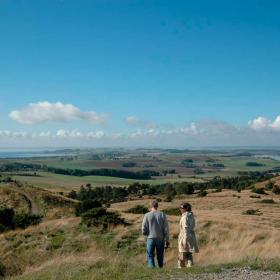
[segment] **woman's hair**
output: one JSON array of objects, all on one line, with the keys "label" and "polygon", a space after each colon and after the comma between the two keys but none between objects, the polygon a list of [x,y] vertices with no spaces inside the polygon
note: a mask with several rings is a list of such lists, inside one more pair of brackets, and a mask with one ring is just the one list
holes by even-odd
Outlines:
[{"label": "woman's hair", "polygon": [[192,211],[192,207],[190,203],[182,203],[180,206],[180,208],[186,210],[187,212],[191,212]]}]

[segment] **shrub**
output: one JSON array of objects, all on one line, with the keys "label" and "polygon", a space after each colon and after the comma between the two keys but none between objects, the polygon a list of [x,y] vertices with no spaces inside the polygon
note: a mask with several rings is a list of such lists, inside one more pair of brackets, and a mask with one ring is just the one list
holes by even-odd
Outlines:
[{"label": "shrub", "polygon": [[198,197],[206,197],[208,194],[206,190],[200,190],[198,194]]},{"label": "shrub", "polygon": [[0,232],[2,232],[6,230],[18,228],[25,228],[31,225],[35,225],[40,223],[42,219],[42,216],[38,215],[23,213],[15,213],[14,209],[10,208],[1,208],[0,211]]},{"label": "shrub", "polygon": [[174,198],[175,197],[171,195],[167,195],[165,199],[164,198],[164,202],[172,202]]},{"label": "shrub", "polygon": [[46,248],[48,250],[55,250],[61,248],[62,248],[63,245],[66,239],[64,231],[60,230],[62,231],[55,232],[57,233],[52,234],[50,241],[50,242]]},{"label": "shrub", "polygon": [[82,219],[82,223],[86,224],[88,226],[93,226],[97,227],[101,226],[104,229],[108,228],[109,225],[114,225],[114,226],[122,224],[125,225],[127,224],[123,218],[121,218],[119,214],[114,212],[107,212],[105,208],[101,207],[97,208],[94,208],[86,212],[81,215]]},{"label": "shrub", "polygon": [[262,212],[258,209],[249,209],[241,213],[244,215],[258,215],[258,216],[262,215]]},{"label": "shrub", "polygon": [[195,172],[193,173],[199,175],[200,174],[204,174],[205,172],[200,168],[195,168],[193,172]]},{"label": "shrub", "polygon": [[264,199],[258,202],[262,203],[273,204],[276,202],[272,199]]},{"label": "shrub", "polygon": [[14,227],[17,228],[25,228],[31,225],[35,225],[40,223],[42,219],[42,217],[41,215],[37,215],[24,213],[19,213],[14,216]]},{"label": "shrub", "polygon": [[137,164],[134,162],[126,162],[121,165],[124,167],[129,167],[127,168],[135,167]]},{"label": "shrub", "polygon": [[15,213],[13,209],[11,208],[0,208],[0,224],[2,225],[2,229],[13,229],[14,227],[14,226],[13,222]]},{"label": "shrub", "polygon": [[250,198],[255,198],[260,199],[262,197],[258,195],[250,195]]},{"label": "shrub", "polygon": [[88,199],[81,202],[80,202],[76,205],[75,212],[76,216],[79,216],[84,213],[94,208],[98,208],[102,207],[102,203],[96,200],[90,199]]},{"label": "shrub", "polygon": [[76,199],[78,198],[77,192],[74,190],[73,190],[67,195],[69,198]]},{"label": "shrub", "polygon": [[267,194],[264,189],[265,188],[259,188],[253,187],[252,192],[258,194],[262,194],[267,195]]},{"label": "shrub", "polygon": [[165,187],[164,191],[165,191],[166,196],[165,201],[167,202],[171,202],[174,198],[176,196],[176,192],[175,187],[171,184],[167,184]]},{"label": "shrub", "polygon": [[166,215],[179,216],[181,215],[181,213],[179,209],[180,208],[166,208],[168,209],[164,209],[163,211]]},{"label": "shrub", "polygon": [[270,181],[265,185],[265,189],[268,190],[272,190],[275,185],[272,181]]},{"label": "shrub", "polygon": [[142,205],[138,205],[134,207],[127,210],[126,213],[140,214],[144,214],[148,212],[149,211],[148,208]]},{"label": "shrub", "polygon": [[0,277],[4,277],[6,272],[6,270],[5,266],[1,263],[0,264]]},{"label": "shrub", "polygon": [[280,187],[278,185],[274,185],[272,189],[272,192],[275,194],[279,195],[280,193]]}]

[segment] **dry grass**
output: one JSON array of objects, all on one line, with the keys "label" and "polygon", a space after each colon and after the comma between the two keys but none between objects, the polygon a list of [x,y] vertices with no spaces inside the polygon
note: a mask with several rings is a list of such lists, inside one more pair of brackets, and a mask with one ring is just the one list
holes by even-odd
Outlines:
[{"label": "dry grass", "polygon": [[[251,257],[272,258],[279,257],[280,247],[280,200],[274,194],[275,205],[267,205],[259,204],[257,199],[250,198],[250,191],[244,191],[239,194],[240,198],[233,196],[236,192],[227,190],[220,193],[211,193],[205,198],[201,198],[189,196],[185,199],[175,200],[170,203],[164,202],[160,203],[160,208],[163,209],[179,206],[181,202],[186,201],[191,202],[197,221],[197,235],[200,247],[200,253],[195,256],[196,262],[201,265],[238,261],[247,257]],[[178,233],[178,225],[180,217],[169,216],[170,228],[170,234],[173,238],[172,243],[172,247],[167,253],[167,263],[173,263],[177,253],[177,242],[176,237]],[[128,201],[128,202],[111,205],[113,210],[123,211],[141,203],[138,201]],[[124,217],[132,221],[138,229],[141,225],[143,215],[138,215],[123,213]],[[245,216],[241,213],[251,208],[257,208],[264,214],[261,216]],[[140,202],[147,207],[149,205],[150,199],[146,199]],[[271,193],[268,197],[272,197]]]},{"label": "dry grass", "polygon": [[[150,198],[112,204],[111,209],[119,212],[133,224],[127,227],[119,226],[106,235],[97,236],[91,229],[85,231],[78,229],[80,218],[63,216],[60,220],[48,217],[41,225],[0,235],[0,260],[10,269],[11,273],[23,273],[22,279],[59,279],[61,274],[69,276],[60,279],[90,279],[74,276],[86,273],[95,273],[94,279],[104,279],[101,275],[108,273],[107,267],[112,274],[122,265],[128,264],[137,269],[143,269],[146,265],[145,244],[140,232],[143,215],[125,213],[126,210],[139,204],[149,206]],[[280,246],[280,204],[279,197],[273,196],[276,204],[260,204],[258,199],[250,198],[251,191],[243,191],[239,194],[240,198],[233,196],[237,192],[229,191],[218,193],[209,192],[207,197],[188,196],[177,199],[172,202],[160,202],[160,209],[177,207],[181,202],[186,201],[191,202],[197,221],[197,235],[201,252],[195,255],[195,263],[200,266],[240,261],[247,257],[257,257],[265,259],[279,258]],[[171,247],[166,253],[166,267],[170,269],[176,267],[178,225],[180,217],[174,216],[167,216],[170,224]],[[132,235],[136,235],[133,241],[137,246],[132,250],[128,242],[128,249],[121,251],[112,246]],[[241,215],[245,210],[259,208],[263,216],[252,216]],[[36,278],[38,274],[47,275],[51,271],[55,278],[41,276]],[[60,243],[56,249],[49,249],[57,245],[57,239]],[[270,193],[266,198],[271,198],[273,194]],[[125,279],[112,277],[107,279]]]}]

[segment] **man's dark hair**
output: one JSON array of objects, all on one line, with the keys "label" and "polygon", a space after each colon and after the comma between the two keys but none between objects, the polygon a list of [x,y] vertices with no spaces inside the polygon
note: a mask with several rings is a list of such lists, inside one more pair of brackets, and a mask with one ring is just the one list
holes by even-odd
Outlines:
[{"label": "man's dark hair", "polygon": [[192,211],[192,207],[190,203],[182,203],[180,206],[180,208],[186,210],[187,212],[191,212]]},{"label": "man's dark hair", "polygon": [[150,205],[152,205],[150,206],[154,208],[157,209],[159,205],[157,200],[153,200]]}]

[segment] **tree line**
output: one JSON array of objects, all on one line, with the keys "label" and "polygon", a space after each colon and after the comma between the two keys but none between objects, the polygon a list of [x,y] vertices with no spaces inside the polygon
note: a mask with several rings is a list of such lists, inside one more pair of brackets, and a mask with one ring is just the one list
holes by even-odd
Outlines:
[{"label": "tree line", "polygon": [[82,177],[83,176],[104,176],[124,178],[128,179],[147,180],[152,178],[152,176],[160,176],[161,174],[160,172],[151,170],[144,170],[135,172],[131,171],[122,170],[114,169],[109,169],[105,168],[88,170],[76,169],[72,169],[66,168],[68,169],[46,166],[48,165],[44,165],[29,163],[22,163],[17,162],[13,163],[2,164],[0,167],[0,172],[7,172],[30,171],[41,171],[53,173],[57,174]]},{"label": "tree line", "polygon": [[197,191],[202,194],[208,194],[204,192],[208,189],[216,189],[216,191],[220,191],[223,189],[230,189],[240,191],[252,186],[256,183],[268,180],[277,175],[275,174],[269,173],[265,172],[248,172],[244,175],[239,176],[222,178],[220,177],[216,177],[209,181],[205,182],[180,182],[161,184],[157,185],[143,184],[139,182],[131,184],[127,187],[114,187],[110,186],[98,187],[93,187],[89,184],[82,186],[78,192],[72,190],[69,194],[69,197],[83,201],[89,199],[97,200],[104,204],[126,201],[131,196],[136,196],[140,197],[144,195],[161,195],[165,196],[167,201],[173,199],[176,195],[185,194],[192,194]]}]

